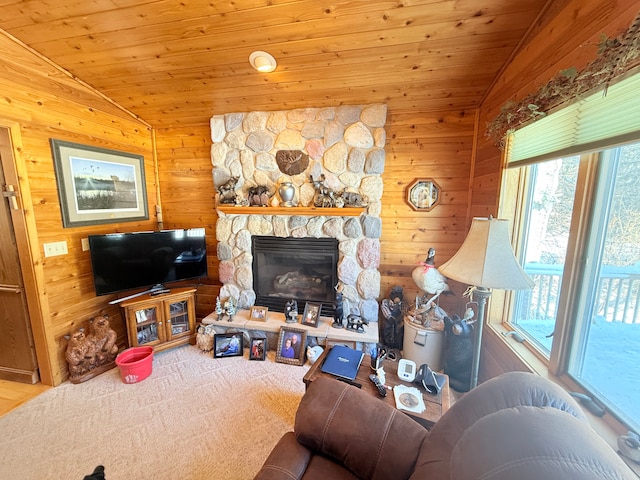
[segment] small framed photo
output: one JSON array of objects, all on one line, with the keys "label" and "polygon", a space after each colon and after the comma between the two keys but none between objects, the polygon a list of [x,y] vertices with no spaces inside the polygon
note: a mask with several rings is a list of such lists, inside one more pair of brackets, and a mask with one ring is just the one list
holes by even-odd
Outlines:
[{"label": "small framed photo", "polygon": [[243,356],[243,334],[239,332],[234,333],[230,333],[214,334],[214,358],[237,356]]},{"label": "small framed photo", "polygon": [[250,320],[259,321],[266,321],[267,317],[268,307],[258,306],[252,306],[250,312]]},{"label": "small framed photo", "polygon": [[267,338],[251,338],[250,345],[249,356],[249,360],[265,360],[266,356],[267,346]]},{"label": "small framed photo", "polygon": [[307,331],[304,329],[282,326],[280,330],[277,349],[276,350],[276,362],[284,363],[301,366],[304,365]]},{"label": "small framed photo", "polygon": [[305,308],[303,316],[301,320],[301,324],[313,327],[317,327],[320,315],[321,307],[321,303],[317,303],[307,302]]}]

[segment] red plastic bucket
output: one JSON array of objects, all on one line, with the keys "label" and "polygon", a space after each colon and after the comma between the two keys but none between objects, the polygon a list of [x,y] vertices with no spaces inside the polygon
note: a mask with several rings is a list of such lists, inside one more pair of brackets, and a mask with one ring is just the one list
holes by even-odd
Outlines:
[{"label": "red plastic bucket", "polygon": [[116,357],[115,363],[119,367],[121,378],[124,383],[131,384],[142,381],[150,375],[152,371],[153,347],[146,346],[140,347],[133,347],[125,350]]}]

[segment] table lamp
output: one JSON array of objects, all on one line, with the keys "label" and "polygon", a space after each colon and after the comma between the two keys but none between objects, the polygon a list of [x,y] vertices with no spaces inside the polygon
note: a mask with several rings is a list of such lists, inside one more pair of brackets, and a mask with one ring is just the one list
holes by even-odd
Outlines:
[{"label": "table lamp", "polygon": [[473,218],[470,229],[461,247],[451,259],[439,267],[439,271],[446,277],[471,286],[472,298],[478,305],[478,314],[476,324],[470,380],[470,389],[477,385],[482,335],[486,304],[491,294],[491,288],[507,290],[521,290],[533,288],[534,283],[519,264],[513,252],[509,237],[508,220],[502,219],[490,218]]}]

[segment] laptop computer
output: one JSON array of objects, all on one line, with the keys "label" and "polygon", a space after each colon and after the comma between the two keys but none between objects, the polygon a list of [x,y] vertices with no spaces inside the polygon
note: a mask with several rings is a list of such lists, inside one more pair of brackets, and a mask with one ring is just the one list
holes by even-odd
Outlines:
[{"label": "laptop computer", "polygon": [[322,372],[350,380],[355,380],[361,363],[364,357],[364,352],[341,345],[334,345],[328,353],[326,358],[321,368]]}]

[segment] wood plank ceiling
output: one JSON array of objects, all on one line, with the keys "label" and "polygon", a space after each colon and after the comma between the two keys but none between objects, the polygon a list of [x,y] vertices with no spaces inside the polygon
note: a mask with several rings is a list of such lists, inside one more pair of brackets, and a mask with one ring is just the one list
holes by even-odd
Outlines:
[{"label": "wood plank ceiling", "polygon": [[[476,108],[497,74],[512,55],[548,0],[235,0],[0,0],[0,28],[154,127],[202,125],[214,114],[260,110],[274,110],[385,102],[394,113],[420,111],[456,111]],[[247,62],[253,50],[267,50],[279,61],[275,73],[257,73]]]}]

